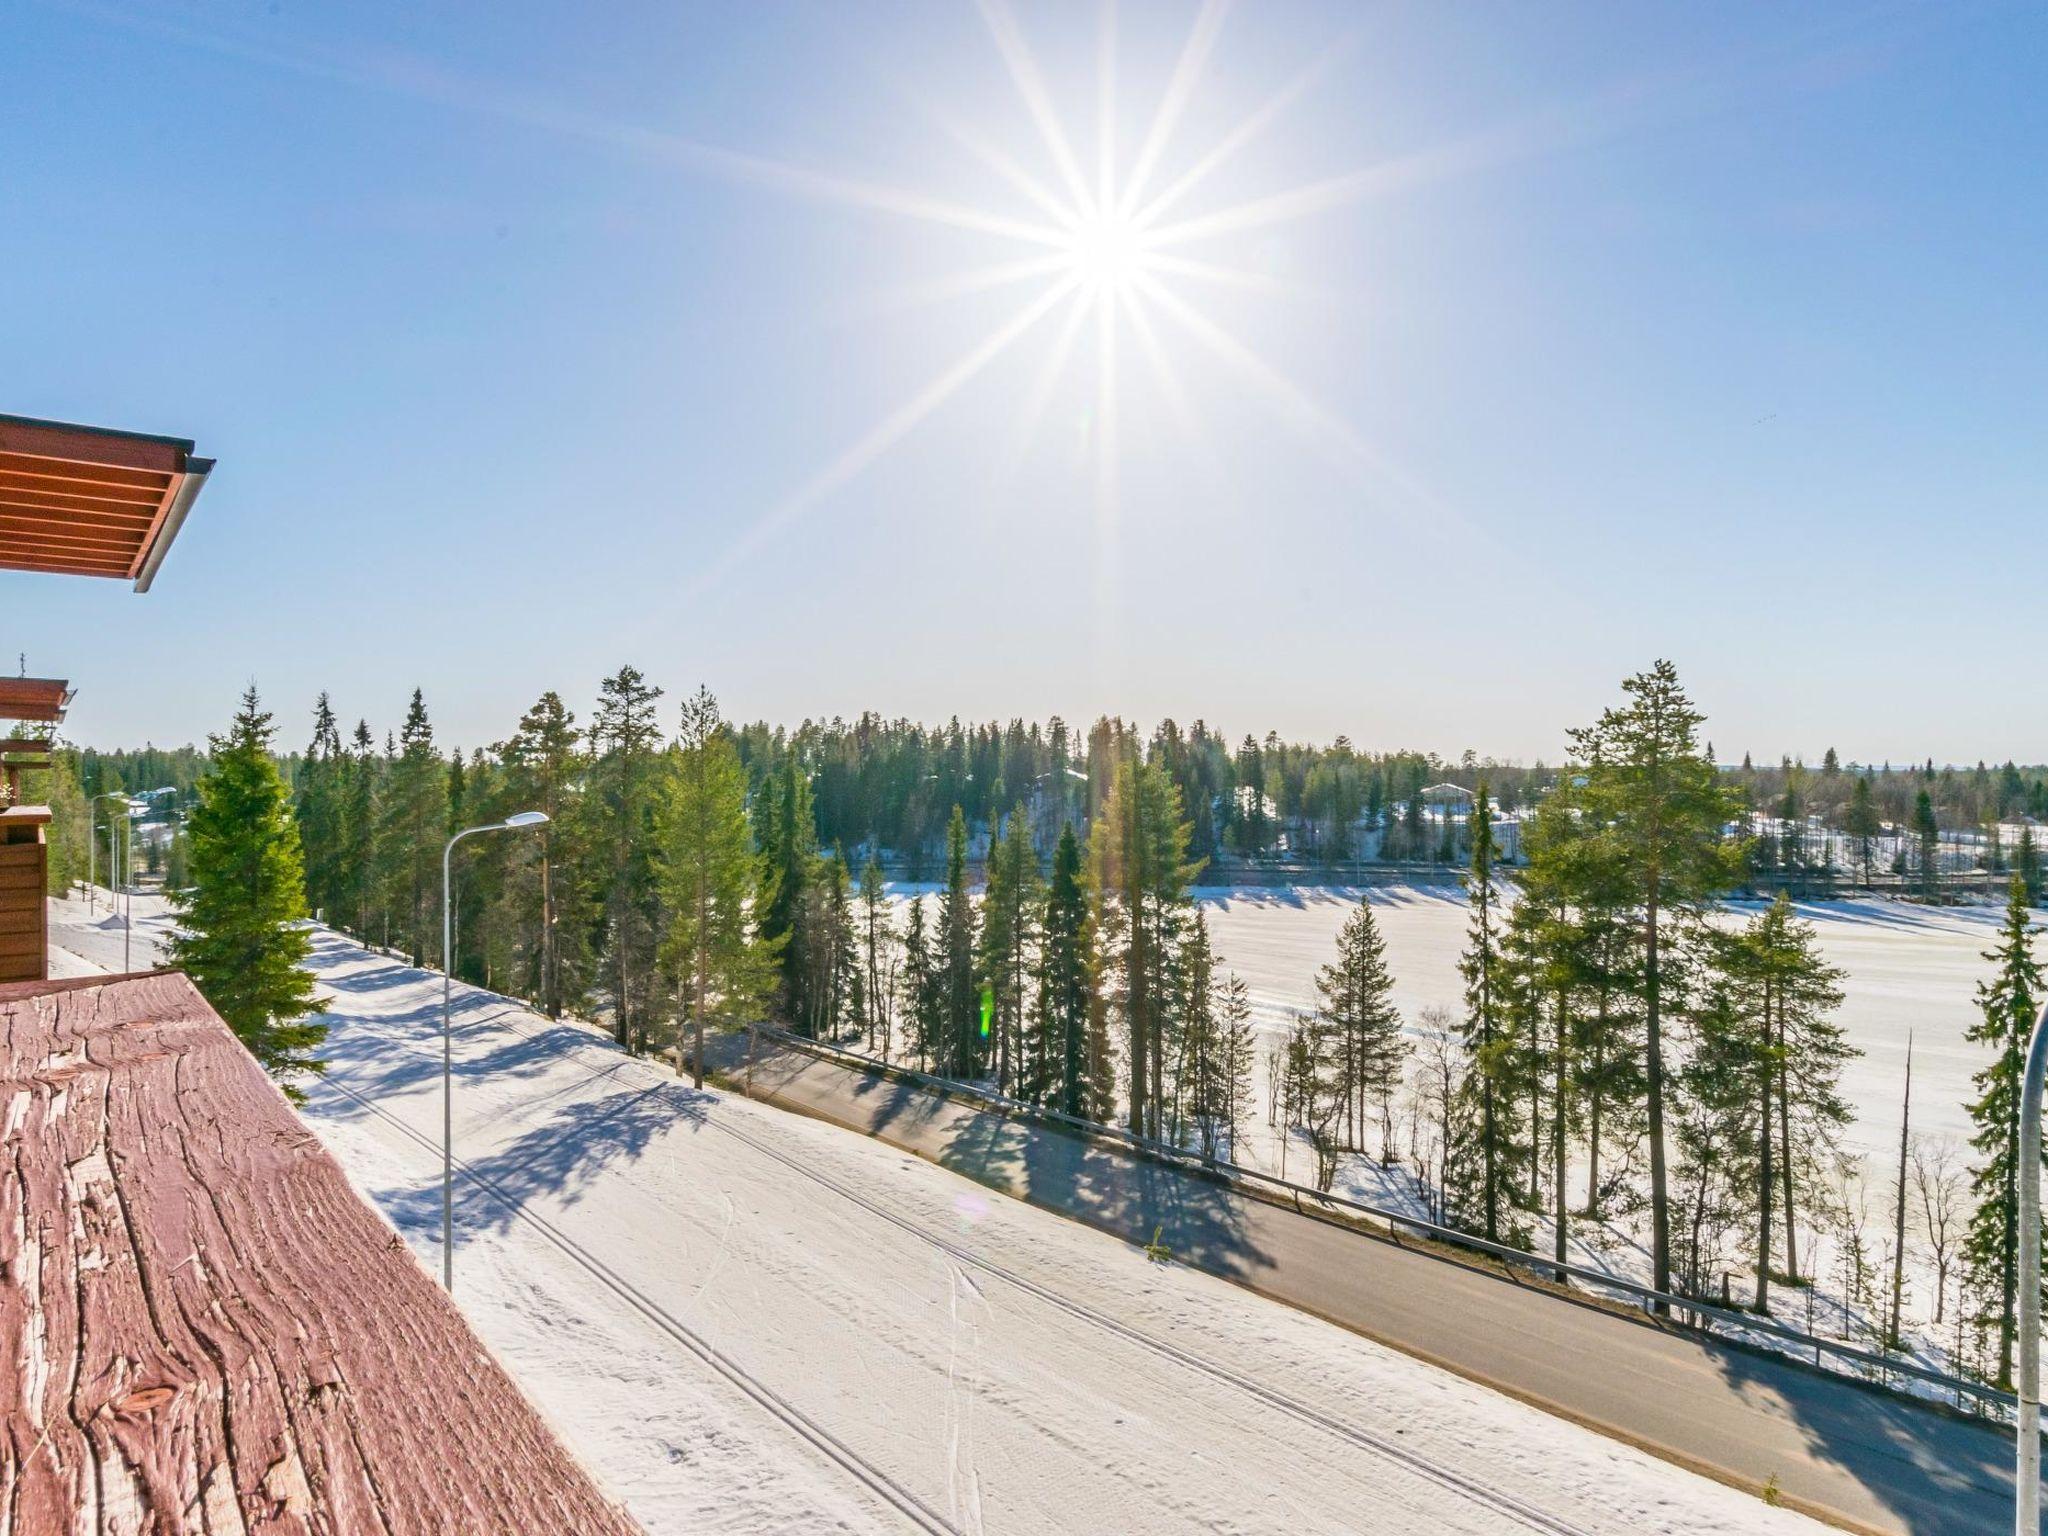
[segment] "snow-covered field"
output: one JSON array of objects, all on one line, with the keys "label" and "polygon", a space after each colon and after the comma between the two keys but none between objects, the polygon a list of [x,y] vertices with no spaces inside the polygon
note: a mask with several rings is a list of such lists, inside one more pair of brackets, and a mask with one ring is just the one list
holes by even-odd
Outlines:
[{"label": "snow-covered field", "polygon": [[[552,1024],[493,994],[458,987],[457,1145],[466,1170],[459,1186],[456,1295],[485,1338],[603,1481],[654,1531],[976,1531],[1789,1532],[1817,1526],[1202,1274],[1148,1262],[1140,1250],[1000,1196],[867,1139],[716,1092],[693,1094],[661,1066],[626,1058],[582,1025]],[[425,1262],[439,1266],[439,981],[321,931],[314,965],[330,1004],[329,1077],[311,1088],[307,1118]],[[108,930],[84,926],[60,903],[52,939],[82,960],[105,965]]]}]

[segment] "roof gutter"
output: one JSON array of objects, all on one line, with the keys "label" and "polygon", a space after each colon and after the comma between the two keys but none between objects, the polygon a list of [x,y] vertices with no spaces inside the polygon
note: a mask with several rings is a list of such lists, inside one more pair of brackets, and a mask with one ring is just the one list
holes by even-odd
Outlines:
[{"label": "roof gutter", "polygon": [[182,524],[214,466],[215,460],[195,457],[188,459],[178,489],[135,580],[133,590],[138,594],[147,592]]}]

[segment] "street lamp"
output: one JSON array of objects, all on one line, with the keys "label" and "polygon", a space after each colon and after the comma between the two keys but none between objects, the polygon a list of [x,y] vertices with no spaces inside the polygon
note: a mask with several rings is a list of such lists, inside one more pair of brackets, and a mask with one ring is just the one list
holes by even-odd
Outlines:
[{"label": "street lamp", "polygon": [[123,973],[132,971],[131,955],[132,949],[132,835],[135,816],[147,809],[143,803],[129,800],[124,807],[128,813],[123,823],[122,850],[122,873],[124,952]]},{"label": "street lamp", "polygon": [[[114,799],[126,802],[127,797],[119,792],[103,792],[92,797],[89,803],[88,830],[89,865],[88,890],[88,911],[90,916],[96,909],[96,827],[94,807],[102,800]],[[113,852],[110,821],[110,879],[112,874]]]},{"label": "street lamp", "polygon": [[2040,1478],[2041,1181],[2043,1076],[2048,1064],[2048,1007],[2044,1007],[2031,1034],[2023,1074],[2018,1150],[2019,1218],[2018,1286],[2020,1345],[2018,1405],[2015,1530],[2022,1536],[2039,1536]]},{"label": "street lamp", "polygon": [[443,852],[443,952],[444,986],[443,1009],[443,1090],[443,1248],[444,1290],[452,1293],[453,1228],[452,1223],[452,921],[450,862],[455,845],[466,837],[489,832],[536,827],[548,823],[549,815],[539,811],[522,811],[506,817],[503,821],[461,830],[448,839]]}]

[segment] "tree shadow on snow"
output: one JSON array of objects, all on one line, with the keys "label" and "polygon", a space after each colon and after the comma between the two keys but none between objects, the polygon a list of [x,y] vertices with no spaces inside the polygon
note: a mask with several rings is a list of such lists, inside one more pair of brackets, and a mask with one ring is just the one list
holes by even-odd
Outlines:
[{"label": "tree shadow on snow", "polygon": [[[553,1207],[574,1207],[592,1181],[614,1166],[639,1161],[656,1139],[680,1125],[694,1129],[704,1125],[709,1096],[697,1094],[684,1084],[634,1086],[601,1099],[560,1105],[547,1120],[483,1154],[461,1156],[466,1172],[456,1186],[458,1238],[508,1229],[523,1206],[544,1196]],[[428,1183],[376,1190],[375,1202],[400,1231],[432,1233],[439,1228],[441,1191],[438,1176]]]}]

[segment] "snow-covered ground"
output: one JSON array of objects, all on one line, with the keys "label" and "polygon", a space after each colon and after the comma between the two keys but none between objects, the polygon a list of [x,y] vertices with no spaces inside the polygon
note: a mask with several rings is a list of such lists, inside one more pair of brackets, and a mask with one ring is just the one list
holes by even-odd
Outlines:
[{"label": "snow-covered ground", "polygon": [[[456,1295],[480,1332],[598,1475],[654,1532],[950,1530],[1793,1532],[1812,1523],[1197,1272],[1148,1262],[1142,1252],[858,1136],[716,1092],[694,1094],[662,1067],[625,1057],[584,1026],[551,1023],[502,998],[458,987],[457,1142],[460,1158]],[[307,1118],[425,1262],[439,1265],[439,980],[319,931],[314,968],[330,1001],[329,1077],[311,1087]],[[61,903],[52,939],[75,955],[104,964],[106,930],[82,925]]]},{"label": "snow-covered ground", "polygon": [[[1872,899],[1798,903],[1799,916],[1814,925],[1823,954],[1846,973],[1839,1022],[1861,1054],[1844,1069],[1843,1092],[1855,1116],[1841,1147],[1863,1172],[1864,1236],[1874,1259],[1886,1264],[1907,1044],[1912,1040],[1914,1081],[1912,1124],[1916,1138],[1947,1139],[1958,1165],[1966,1161],[1972,1079],[1990,1054],[1964,1037],[1976,1016],[1974,986],[1991,970],[1982,955],[1994,943],[2002,907],[1928,908],[1896,901]],[[1458,959],[1467,941],[1469,906],[1456,885],[1346,887],[1205,887],[1195,893],[1207,917],[1220,973],[1234,971],[1246,982],[1266,1048],[1276,1047],[1297,1013],[1316,1007],[1315,974],[1335,953],[1338,933],[1362,899],[1370,902],[1385,941],[1395,1000],[1413,1036],[1431,1007],[1457,1019],[1464,1008]],[[1781,1320],[1869,1344],[1873,1332],[1869,1307],[1845,1307],[1836,1231],[1801,1229],[1802,1266],[1820,1278],[1812,1291],[1780,1291],[1775,1304]],[[1650,1279],[1646,1221],[1576,1224],[1570,1253],[1576,1262],[1645,1283]],[[1237,1161],[1305,1181],[1313,1175],[1313,1154],[1299,1134],[1287,1144],[1266,1121],[1268,1048],[1258,1052],[1256,1111],[1233,1154]],[[1915,1354],[1923,1364],[1945,1368],[1954,1326],[1933,1327],[1935,1280],[1925,1245],[1909,1236],[1904,1323],[1919,1336]],[[1333,1186],[1338,1193],[1376,1205],[1425,1214],[1407,1167],[1382,1168],[1374,1156],[1344,1158]],[[1724,920],[1743,923],[1760,905],[1737,903]],[[935,888],[903,886],[893,892],[899,911],[912,893]],[[1535,1247],[1548,1251],[1548,1225],[1535,1222]]]}]

